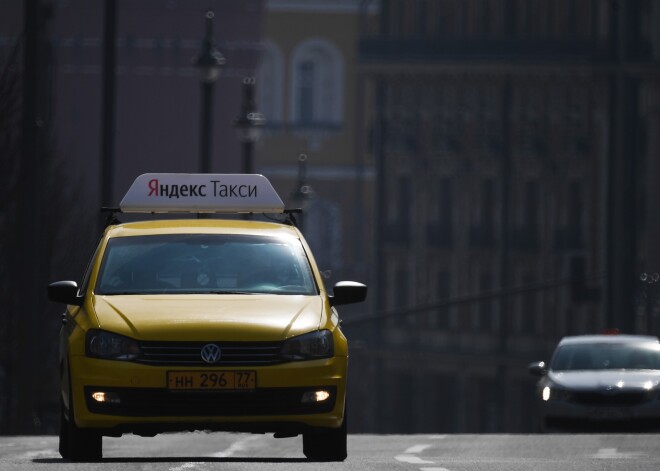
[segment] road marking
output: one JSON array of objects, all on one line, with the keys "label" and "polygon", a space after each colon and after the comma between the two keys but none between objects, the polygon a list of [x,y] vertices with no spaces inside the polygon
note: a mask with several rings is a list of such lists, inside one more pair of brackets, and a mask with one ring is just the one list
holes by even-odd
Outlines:
[{"label": "road marking", "polygon": [[195,468],[198,464],[204,464],[201,462],[189,462],[185,463],[180,466],[172,468],[169,468],[169,471],[183,471],[189,469]]},{"label": "road marking", "polygon": [[419,453],[431,447],[433,445],[425,444],[418,444],[412,446],[405,450],[403,454],[394,457],[398,461],[413,464],[435,464],[431,461],[423,460],[414,454]]},{"label": "road marking", "polygon": [[644,453],[636,452],[619,452],[617,448],[603,448],[598,450],[597,454],[591,455],[595,458],[600,459],[625,459],[636,458],[645,455]]},{"label": "road marking", "polygon": [[48,459],[46,458],[59,458],[60,454],[52,449],[47,449],[45,450],[38,450],[26,452],[20,455],[20,459],[23,460]]},{"label": "road marking", "polygon": [[[251,435],[234,442],[226,449],[222,451],[214,453],[210,456],[214,458],[224,458],[229,457],[240,451],[246,449],[249,442],[260,439],[259,435]],[[187,462],[178,467],[170,468],[169,471],[184,471],[193,469],[201,464],[205,464],[205,462],[202,461],[198,462]]]},{"label": "road marking", "polygon": [[399,455],[394,458],[398,461],[413,464],[432,464],[435,462],[425,460],[413,455]]},{"label": "road marking", "polygon": [[426,444],[422,444],[420,445],[416,445],[409,447],[406,451],[405,449],[404,454],[415,454],[420,453],[427,449],[431,447],[433,445]]},{"label": "road marking", "polygon": [[257,440],[261,437],[257,435],[252,435],[241,439],[231,444],[226,450],[212,454],[211,457],[221,458],[228,457],[234,455],[234,454],[247,448],[248,443]]}]

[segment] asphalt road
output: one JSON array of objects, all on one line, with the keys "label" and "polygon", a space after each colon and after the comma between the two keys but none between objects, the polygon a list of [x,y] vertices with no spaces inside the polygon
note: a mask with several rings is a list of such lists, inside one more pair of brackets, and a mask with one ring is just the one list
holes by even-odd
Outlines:
[{"label": "asphalt road", "polygon": [[191,471],[222,470],[399,470],[405,471],[524,470],[655,470],[660,470],[660,435],[652,434],[624,435],[603,434],[579,435],[349,435],[349,458],[343,463],[309,463],[302,454],[301,438],[275,439],[270,436],[220,433],[163,434],[154,438],[142,438],[130,435],[120,438],[104,438],[104,461],[97,463],[72,463],[61,459],[57,451],[57,437],[47,436],[22,437],[18,436],[0,437],[0,470],[104,470],[123,471],[140,470]]}]

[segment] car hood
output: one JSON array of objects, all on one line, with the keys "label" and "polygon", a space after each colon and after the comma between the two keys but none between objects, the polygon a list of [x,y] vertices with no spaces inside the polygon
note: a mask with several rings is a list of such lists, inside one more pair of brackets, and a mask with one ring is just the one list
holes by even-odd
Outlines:
[{"label": "car hood", "polygon": [[611,390],[614,388],[621,389],[646,390],[657,387],[660,382],[660,370],[601,370],[593,371],[585,370],[583,371],[577,371],[549,372],[548,377],[552,382],[559,386],[567,389],[588,390]]},{"label": "car hood", "polygon": [[280,340],[318,329],[322,315],[323,305],[321,296],[277,295],[131,295],[95,296],[94,309],[101,329],[143,340],[211,341],[218,340],[253,341],[269,341]]}]

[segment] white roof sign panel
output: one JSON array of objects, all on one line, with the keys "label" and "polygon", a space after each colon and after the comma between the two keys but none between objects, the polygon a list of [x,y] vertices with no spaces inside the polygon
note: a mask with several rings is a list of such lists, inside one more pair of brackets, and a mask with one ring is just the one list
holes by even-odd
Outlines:
[{"label": "white roof sign panel", "polygon": [[177,212],[239,213],[243,212],[266,213],[282,213],[285,205],[267,178],[257,174],[186,174],[164,173],[149,173],[138,176],[131,186],[119,205],[122,212],[156,213]]}]

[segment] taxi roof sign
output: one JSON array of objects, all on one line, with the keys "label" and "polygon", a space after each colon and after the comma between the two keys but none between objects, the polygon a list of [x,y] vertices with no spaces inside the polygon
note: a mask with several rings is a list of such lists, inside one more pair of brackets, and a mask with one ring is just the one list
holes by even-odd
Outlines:
[{"label": "taxi roof sign", "polygon": [[267,178],[258,174],[190,174],[168,173],[147,173],[137,177],[120,203],[119,208],[122,213],[284,213],[284,204]]}]

